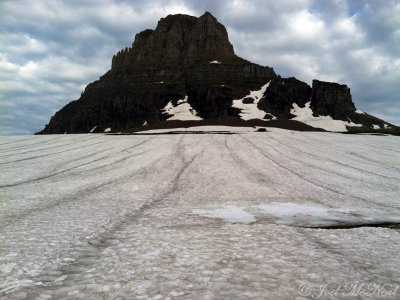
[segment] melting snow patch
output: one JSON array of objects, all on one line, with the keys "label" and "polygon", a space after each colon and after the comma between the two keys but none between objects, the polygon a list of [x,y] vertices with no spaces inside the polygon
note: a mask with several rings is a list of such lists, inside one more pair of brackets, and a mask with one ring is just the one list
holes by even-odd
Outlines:
[{"label": "melting snow patch", "polygon": [[323,219],[330,219],[329,209],[323,207],[307,205],[292,203],[287,203],[271,202],[273,203],[262,204],[257,207],[262,210],[266,214],[278,219],[276,222],[277,223],[289,225],[294,225],[299,222],[303,217],[307,222],[311,222],[313,218],[318,220]]},{"label": "melting snow patch", "polygon": [[211,61],[210,64],[221,64],[221,62],[214,60],[215,61]]},{"label": "melting snow patch", "polygon": [[58,282],[63,281],[69,276],[67,275],[63,275],[54,280],[54,282]]},{"label": "melting snow patch", "polygon": [[67,262],[71,262],[76,260],[73,258],[63,258],[63,261]]},{"label": "melting snow patch", "polygon": [[174,120],[184,120],[182,121],[191,120],[202,120],[202,118],[198,116],[197,117],[197,113],[191,106],[187,101],[189,96],[185,96],[185,98],[180,100],[177,102],[177,106],[173,106],[172,101],[169,102],[163,109],[165,114],[173,115],[167,119],[167,121]]},{"label": "melting snow patch", "polygon": [[[288,225],[302,227],[312,227],[354,226],[358,226],[391,223],[400,223],[400,217],[395,214],[382,213],[378,211],[364,211],[341,208],[333,208],[321,206],[287,202],[269,202],[271,203],[261,204],[257,206],[244,207],[228,206],[223,208],[207,209],[196,209],[192,211],[192,214],[205,217],[221,219],[231,223],[238,223],[249,224],[258,221],[265,221],[278,224]],[[254,213],[254,215],[245,210],[246,209]]]},{"label": "melting snow patch", "polygon": [[355,113],[360,114],[364,114],[364,112],[358,109],[355,111]]},{"label": "melting snow patch", "polygon": [[146,126],[148,124],[147,121],[144,121],[143,125],[141,126]]},{"label": "melting snow patch", "polygon": [[293,203],[288,202],[288,203],[271,202],[271,203],[258,205],[258,208],[262,210],[264,214],[271,216],[277,219],[275,222],[281,224],[305,227],[324,227],[346,225],[350,226],[355,225],[370,225],[382,223],[398,223],[400,219],[398,215],[385,214],[378,211],[363,211],[339,208],[332,208],[312,205]]},{"label": "melting snow patch", "polygon": [[94,126],[90,131],[90,133],[93,133],[94,131],[97,127],[98,126]]},{"label": "melting snow patch", "polygon": [[196,209],[192,211],[192,214],[198,215],[211,218],[216,218],[224,220],[228,222],[235,223],[241,223],[248,224],[256,221],[255,217],[251,214],[244,210],[243,208],[234,206],[224,208],[220,208],[209,210]]},{"label": "melting snow patch", "polygon": [[106,132],[111,132],[111,128],[107,128],[103,131]]},{"label": "melting snow patch", "polygon": [[173,297],[179,297],[184,295],[185,293],[181,291],[180,292],[178,291],[172,291],[168,294],[171,295]]},{"label": "melting snow patch", "polygon": [[310,107],[311,102],[307,102],[303,108],[299,107],[296,103],[293,103],[293,107],[289,112],[297,117],[292,118],[292,120],[296,120],[316,128],[320,128],[324,129],[328,131],[337,132],[346,132],[347,130],[346,126],[360,127],[363,125],[354,123],[349,120],[348,122],[340,120],[335,120],[330,116],[322,116],[314,117],[312,109]]},{"label": "melting snow patch", "polygon": [[373,124],[373,129],[380,129],[380,126],[375,124]]},{"label": "melting snow patch", "polygon": [[[240,115],[243,120],[260,119],[264,120],[265,115],[267,114],[265,111],[261,110],[257,107],[258,101],[262,98],[270,83],[269,81],[268,83],[262,86],[260,90],[254,91],[250,91],[250,94],[240,99],[237,99],[233,100],[233,102],[232,107],[241,109],[241,111]],[[244,98],[245,99],[249,99],[252,103],[243,103]],[[273,119],[277,119],[273,116],[272,117]]]}]

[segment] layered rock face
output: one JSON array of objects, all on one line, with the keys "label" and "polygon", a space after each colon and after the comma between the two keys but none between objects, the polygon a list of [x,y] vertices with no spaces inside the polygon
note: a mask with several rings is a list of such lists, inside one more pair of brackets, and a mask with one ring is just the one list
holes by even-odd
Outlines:
[{"label": "layered rock face", "polygon": [[233,47],[229,41],[227,32],[224,26],[218,22],[210,13],[207,12],[199,18],[185,15],[170,15],[160,20],[155,30],[146,30],[136,35],[132,48],[128,48],[114,56],[112,63],[112,68],[125,65],[147,66],[154,67],[200,64],[214,60],[225,63],[239,62],[242,60],[234,54]]},{"label": "layered rock face", "polygon": [[346,85],[342,85],[335,83],[330,83],[324,82],[317,80],[313,80],[312,87],[311,105],[313,109],[315,115],[329,115],[334,118],[341,119],[347,113],[351,113],[356,111],[356,108],[354,104],[350,93],[350,89]]},{"label": "layered rock face", "polygon": [[[122,131],[147,124],[156,124],[169,118],[164,109],[167,104],[178,105],[178,100],[187,96],[187,102],[196,112],[199,118],[205,119],[231,116],[240,118],[241,109],[232,106],[233,100],[242,98],[269,82],[269,86],[256,105],[261,110],[266,113],[265,120],[271,119],[271,115],[279,119],[286,120],[295,117],[290,113],[294,103],[303,108],[310,101],[315,116],[328,115],[341,120],[356,119],[365,126],[371,127],[372,122],[368,115],[361,116],[355,113],[356,109],[352,101],[349,88],[343,85],[314,80],[312,87],[294,78],[282,78],[271,68],[251,63],[235,55],[233,47],[229,41],[226,28],[207,12],[199,18],[185,15],[170,15],[160,20],[155,30],[149,29],[137,34],[131,48],[124,48],[113,57],[111,69],[98,80],[88,85],[79,99],[68,104],[54,115],[47,126],[39,133],[71,133],[102,132],[107,128],[117,131]],[[383,120],[373,119],[373,123],[383,127]]]}]

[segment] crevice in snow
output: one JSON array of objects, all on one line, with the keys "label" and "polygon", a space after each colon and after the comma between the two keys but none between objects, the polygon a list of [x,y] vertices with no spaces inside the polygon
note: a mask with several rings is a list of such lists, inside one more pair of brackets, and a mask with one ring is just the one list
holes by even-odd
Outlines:
[{"label": "crevice in snow", "polygon": [[[232,107],[236,108],[241,109],[240,117],[244,120],[258,119],[265,120],[264,117],[268,114],[264,111],[259,109],[257,105],[259,101],[263,96],[269,86],[270,82],[268,82],[259,89],[261,90],[254,91],[250,91],[250,93],[241,99],[237,99],[233,100]],[[269,114],[273,119],[277,119],[273,115]]]},{"label": "crevice in snow", "polygon": [[197,117],[197,113],[187,101],[188,100],[188,96],[184,96],[186,97],[183,99],[178,100],[177,104],[175,107],[172,103],[172,101],[168,102],[168,104],[163,108],[163,112],[164,114],[173,115],[167,119],[167,121],[174,120],[180,120],[184,121],[189,120],[202,120],[202,118],[198,116]]},{"label": "crevice in snow", "polygon": [[322,116],[314,117],[312,109],[310,107],[311,102],[307,102],[303,108],[298,106],[296,103],[293,103],[293,107],[290,111],[291,114],[296,116],[290,120],[294,120],[299,121],[316,128],[320,128],[324,129],[328,131],[337,132],[346,132],[347,130],[346,126],[355,127],[362,127],[362,125],[353,123],[351,120],[347,121],[333,119],[331,116]]},{"label": "crevice in snow", "polygon": [[313,227],[311,228],[318,229],[351,229],[365,227],[376,227],[392,229],[400,229],[400,223],[396,222],[379,222],[377,223],[363,223],[349,224],[345,224],[322,226]]}]

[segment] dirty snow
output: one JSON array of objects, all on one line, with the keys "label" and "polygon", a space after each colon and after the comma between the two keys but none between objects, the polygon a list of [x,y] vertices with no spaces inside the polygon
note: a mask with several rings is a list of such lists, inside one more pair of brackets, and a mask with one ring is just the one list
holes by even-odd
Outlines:
[{"label": "dirty snow", "polygon": [[184,127],[180,128],[155,129],[150,130],[146,130],[145,133],[156,133],[187,132],[224,132],[235,133],[254,132],[257,130],[256,129],[252,127],[238,127],[226,126],[208,125],[205,125],[201,126],[193,126],[185,128]]},{"label": "dirty snow", "polygon": [[167,119],[167,121],[174,120],[181,120],[185,121],[192,120],[202,120],[202,118],[198,116],[197,117],[197,113],[187,101],[189,96],[185,96],[184,99],[178,100],[177,104],[178,105],[174,106],[171,100],[163,109],[164,113],[172,115],[172,116]]},{"label": "dirty snow", "polygon": [[[270,83],[269,81],[268,83],[264,85],[258,90],[254,91],[250,91],[250,93],[244,97],[240,99],[233,100],[233,102],[232,107],[236,108],[241,109],[240,117],[244,120],[259,119],[263,120],[267,113],[265,111],[261,110],[257,107],[257,105],[259,101],[263,96],[267,89]],[[253,103],[243,103],[244,98],[251,98],[253,101]],[[271,115],[272,119],[276,119],[275,117]]]},{"label": "dirty snow", "polygon": [[297,116],[291,119],[296,120],[316,128],[320,128],[324,129],[328,131],[337,132],[346,132],[347,130],[346,126],[361,127],[361,124],[356,124],[350,121],[335,120],[330,116],[322,116],[314,117],[312,109],[310,107],[311,102],[307,102],[303,108],[299,107],[296,103],[293,103],[293,107],[290,111],[291,114]]},{"label": "dirty snow", "polygon": [[229,135],[217,134],[192,135],[186,134],[140,136],[86,135],[61,135],[0,137],[0,299],[168,299],[287,299],[300,299],[299,288],[306,283],[317,290],[322,284],[341,285],[352,282],[400,284],[400,234],[398,229],[375,227],[330,230],[307,227],[337,220],[351,224],[355,221],[372,222],[394,221],[400,217],[400,140],[393,136],[347,135],[322,132],[295,132],[272,128],[263,134],[233,127],[236,134]]}]

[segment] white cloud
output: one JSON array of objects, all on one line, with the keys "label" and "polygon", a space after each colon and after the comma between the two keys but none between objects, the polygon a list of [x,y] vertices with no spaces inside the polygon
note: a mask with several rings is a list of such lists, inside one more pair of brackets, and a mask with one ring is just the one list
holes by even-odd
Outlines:
[{"label": "white cloud", "polygon": [[295,13],[292,19],[289,23],[289,31],[296,36],[301,40],[305,40],[314,41],[323,34],[325,30],[325,26],[324,22],[317,17],[306,10]]}]

